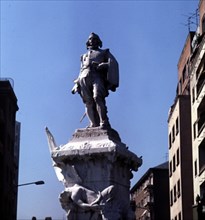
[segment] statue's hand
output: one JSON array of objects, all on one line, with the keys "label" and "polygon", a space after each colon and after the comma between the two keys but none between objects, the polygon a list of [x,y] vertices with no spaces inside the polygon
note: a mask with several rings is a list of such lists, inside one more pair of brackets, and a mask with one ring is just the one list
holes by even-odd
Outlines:
[{"label": "statue's hand", "polygon": [[79,88],[78,89],[78,85],[76,84],[75,84],[72,89],[71,92],[73,94],[77,93]]},{"label": "statue's hand", "polygon": [[101,194],[102,193],[98,192],[98,195],[95,201],[94,201],[89,205],[93,206],[91,205],[96,204],[101,200]]},{"label": "statue's hand", "polygon": [[72,94],[74,94],[78,92],[79,94],[80,92],[79,80],[77,79],[73,81],[75,82],[73,83],[75,83],[71,91]]},{"label": "statue's hand", "polygon": [[104,62],[100,63],[97,67],[97,70],[107,70],[108,68],[108,63],[105,63]]},{"label": "statue's hand", "polygon": [[94,61],[92,61],[91,64],[92,68],[97,68],[99,64],[98,62]]}]

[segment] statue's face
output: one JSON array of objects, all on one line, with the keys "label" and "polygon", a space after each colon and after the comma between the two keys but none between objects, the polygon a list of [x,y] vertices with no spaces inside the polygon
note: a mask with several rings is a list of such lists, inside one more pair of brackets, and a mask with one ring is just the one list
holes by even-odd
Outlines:
[{"label": "statue's face", "polygon": [[90,48],[91,48],[95,49],[99,47],[99,39],[97,37],[93,36],[89,37],[88,41]]}]

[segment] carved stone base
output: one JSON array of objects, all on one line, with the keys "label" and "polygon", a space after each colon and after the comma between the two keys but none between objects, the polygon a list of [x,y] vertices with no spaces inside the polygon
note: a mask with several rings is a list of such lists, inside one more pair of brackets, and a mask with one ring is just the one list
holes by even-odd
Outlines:
[{"label": "carved stone base", "polygon": [[[62,206],[68,213],[68,220],[94,220],[98,220],[102,219],[107,220],[132,219],[130,216],[130,201],[129,197],[130,181],[132,177],[132,170],[137,171],[139,166],[142,164],[142,160],[133,153],[128,150],[125,144],[121,142],[120,138],[117,132],[113,129],[105,130],[98,128],[90,128],[88,129],[78,129],[73,135],[72,139],[67,144],[55,149],[51,151],[51,155],[55,164],[54,166],[60,168],[64,178],[62,178],[66,188],[60,198]],[[70,193],[68,197],[73,193],[70,198],[74,203],[72,207],[65,207],[67,199],[64,199],[67,188]],[[75,200],[80,201],[79,205]],[[85,207],[80,204],[83,202]],[[92,205],[96,205],[96,209]],[[85,195],[81,192],[85,192]]]}]

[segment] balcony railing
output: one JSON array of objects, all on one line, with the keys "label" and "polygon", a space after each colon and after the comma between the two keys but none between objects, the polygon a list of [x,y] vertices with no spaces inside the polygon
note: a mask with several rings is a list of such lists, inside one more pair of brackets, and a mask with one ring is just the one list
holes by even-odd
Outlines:
[{"label": "balcony railing", "polygon": [[202,113],[198,119],[198,137],[200,135],[203,130],[205,126],[205,111],[203,114]]},{"label": "balcony railing", "polygon": [[198,97],[205,84],[205,71],[204,69],[202,73],[201,73],[197,83],[197,87],[196,85],[197,89],[197,97]]},{"label": "balcony railing", "polygon": [[150,210],[153,206],[154,204],[154,202],[150,200],[151,201],[147,201],[144,203],[144,207]]},{"label": "balcony railing", "polygon": [[153,184],[147,184],[144,190],[148,191],[149,192],[153,190]]}]

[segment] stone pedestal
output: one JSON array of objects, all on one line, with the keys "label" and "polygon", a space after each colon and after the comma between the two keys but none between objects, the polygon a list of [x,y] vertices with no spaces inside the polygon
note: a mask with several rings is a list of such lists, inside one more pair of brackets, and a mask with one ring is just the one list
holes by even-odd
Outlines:
[{"label": "stone pedestal", "polygon": [[[78,201],[80,200],[80,204],[75,204],[75,207],[69,217],[69,213],[70,207],[65,208],[68,195],[62,194],[60,199],[62,206],[68,213],[68,220],[84,220],[88,219],[97,220],[104,219],[108,220],[131,219],[130,214],[130,197],[129,199],[130,180],[133,176],[132,171],[137,171],[142,162],[141,158],[138,158],[134,153],[130,152],[124,143],[122,143],[118,134],[115,130],[111,129],[106,130],[98,128],[90,128],[88,129],[78,129],[73,135],[72,139],[65,145],[58,147],[55,146],[54,140],[50,139],[51,155],[54,162],[54,167],[60,168],[62,177],[58,178],[64,182],[66,189],[70,187],[71,192],[75,191],[75,194],[71,200]],[[81,205],[82,201],[87,204],[96,205],[97,203],[100,207],[98,207],[97,210],[90,208],[85,205],[85,210]],[[86,198],[80,198],[82,189],[86,192],[88,192]],[[99,199],[99,194],[102,197]],[[79,198],[76,197],[77,194]]]}]

